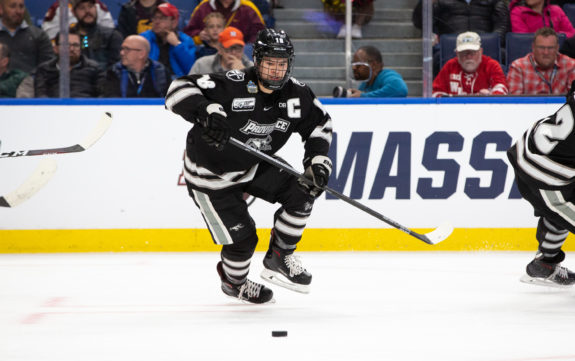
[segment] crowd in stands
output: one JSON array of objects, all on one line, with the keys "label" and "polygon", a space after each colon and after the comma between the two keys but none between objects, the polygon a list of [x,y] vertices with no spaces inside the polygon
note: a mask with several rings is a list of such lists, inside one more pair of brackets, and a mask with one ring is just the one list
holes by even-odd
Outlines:
[{"label": "crowd in stands", "polygon": [[[273,9],[283,7],[278,0],[190,0],[194,5],[184,20],[177,6],[165,0],[124,0],[117,19],[113,18],[104,0],[69,0],[68,13],[69,25],[68,50],[71,97],[162,97],[173,79],[184,75],[246,68],[253,65],[251,54],[252,45],[259,31],[274,24]],[[434,67],[433,96],[505,95],[536,94],[564,94],[575,77],[575,28],[562,8],[570,0],[432,0],[434,47],[433,61]],[[59,97],[59,58],[62,51],[59,33],[60,13],[59,1],[55,0],[47,10],[39,27],[31,20],[24,0],[0,0],[0,97]],[[345,89],[340,94],[351,97],[407,97],[407,87],[399,72],[384,68],[383,55],[375,46],[362,46],[354,53],[352,67],[355,80],[362,82],[357,89]],[[362,38],[362,27],[369,23],[374,13],[374,0],[353,0],[351,37]],[[531,47],[517,58],[506,57],[506,37],[516,33],[532,34]],[[322,2],[325,12],[341,23],[345,12],[345,0],[313,0]],[[497,34],[499,41],[495,58],[481,42],[486,34]],[[415,27],[422,27],[422,0],[419,1],[413,10],[412,20]],[[448,35],[457,40],[447,52],[453,58],[440,60],[442,45],[446,47]],[[345,37],[346,27],[342,25],[336,37]]]},{"label": "crowd in stands", "polygon": [[[433,18],[433,72],[435,77],[433,83],[433,96],[506,95],[535,95],[566,94],[575,77],[575,28],[562,8],[564,4],[572,1],[534,0],[432,0]],[[490,34],[499,34],[501,56],[497,60],[484,54],[481,44],[481,35]],[[513,58],[506,50],[515,45],[515,40],[506,43],[507,39],[514,39],[513,34],[529,34],[529,45],[518,58]],[[456,57],[446,62],[441,68],[440,56],[442,45],[447,47],[447,38],[452,34],[458,34],[456,46],[452,54]],[[412,19],[415,26],[421,28],[422,24],[422,0],[414,7]],[[566,38],[564,45],[560,47],[560,41]]]},{"label": "crowd in stands", "polygon": [[201,0],[195,7],[185,27],[180,22],[180,11],[175,5],[163,0],[130,0],[122,5],[116,22],[105,4],[106,0],[69,0],[68,13],[69,24],[67,44],[69,49],[61,47],[59,1],[55,1],[47,10],[40,27],[31,22],[24,0],[0,0],[0,97],[59,97],[60,54],[69,54],[70,97],[164,97],[171,80],[189,73],[195,64],[195,71],[203,71],[241,69],[253,65],[248,49],[248,43],[253,42],[258,32],[274,20],[267,16],[265,21],[262,13],[269,16],[271,7],[280,7],[280,2],[264,0],[266,7],[260,11],[254,2],[246,0]]}]

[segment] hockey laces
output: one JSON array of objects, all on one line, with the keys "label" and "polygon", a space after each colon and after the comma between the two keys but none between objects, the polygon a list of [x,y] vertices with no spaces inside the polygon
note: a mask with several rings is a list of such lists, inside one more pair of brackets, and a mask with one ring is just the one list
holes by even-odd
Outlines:
[{"label": "hockey laces", "polygon": [[[248,280],[241,286],[238,297],[240,299],[246,299],[255,298],[259,297],[259,296],[262,286],[261,284],[258,284],[249,280]],[[245,292],[247,296],[247,298],[242,297]]]},{"label": "hockey laces", "polygon": [[285,262],[290,271],[290,277],[292,277],[301,274],[301,273],[306,270],[302,266],[300,258],[296,256],[292,254],[293,255],[286,255],[285,258]]},{"label": "hockey laces", "polygon": [[551,276],[549,277],[552,279],[556,277],[567,280],[569,278],[568,274],[568,270],[566,267],[558,266],[557,266],[555,270]]}]

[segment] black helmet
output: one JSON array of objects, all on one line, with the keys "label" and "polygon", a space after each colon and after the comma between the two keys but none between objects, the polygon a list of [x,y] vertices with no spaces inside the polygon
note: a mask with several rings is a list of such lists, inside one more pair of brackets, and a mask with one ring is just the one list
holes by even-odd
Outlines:
[{"label": "black helmet", "polygon": [[[278,90],[282,88],[289,79],[293,66],[295,56],[294,55],[294,48],[292,43],[286,33],[282,30],[275,31],[277,30],[267,28],[269,29],[264,29],[259,32],[253,49],[253,54],[256,72],[259,80],[263,86],[271,90]],[[267,80],[263,79],[259,69],[259,66],[265,56],[269,57],[282,58],[288,58],[288,67],[283,78],[279,80]]]}]

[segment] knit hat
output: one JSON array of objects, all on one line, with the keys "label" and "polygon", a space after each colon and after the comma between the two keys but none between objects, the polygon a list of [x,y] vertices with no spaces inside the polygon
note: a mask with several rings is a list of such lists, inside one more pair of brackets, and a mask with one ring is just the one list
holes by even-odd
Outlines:
[{"label": "knit hat", "polygon": [[72,4],[72,8],[74,9],[82,3],[86,2],[90,2],[94,4],[96,3],[96,0],[73,0],[69,2]]}]

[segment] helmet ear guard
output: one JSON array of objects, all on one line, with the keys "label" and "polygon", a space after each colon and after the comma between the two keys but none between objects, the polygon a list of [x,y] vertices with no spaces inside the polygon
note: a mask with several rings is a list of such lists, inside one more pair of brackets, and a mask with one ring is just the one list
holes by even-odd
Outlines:
[{"label": "helmet ear guard", "polygon": [[[284,30],[262,29],[258,34],[253,51],[254,62],[257,78],[265,88],[272,90],[279,90],[286,84],[290,77],[295,57],[293,44],[287,35]],[[264,79],[260,70],[260,66],[264,58],[264,57],[277,58],[284,58],[288,59],[288,66],[285,74],[283,78],[279,80]]]}]

